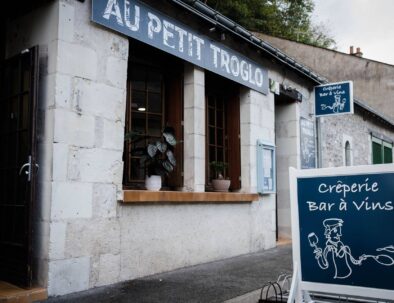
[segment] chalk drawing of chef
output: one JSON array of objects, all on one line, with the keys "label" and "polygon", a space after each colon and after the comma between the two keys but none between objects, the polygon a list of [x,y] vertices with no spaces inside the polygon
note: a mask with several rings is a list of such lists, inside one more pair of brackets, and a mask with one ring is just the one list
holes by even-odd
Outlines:
[{"label": "chalk drawing of chef", "polygon": [[334,279],[344,279],[348,277],[352,274],[352,269],[349,263],[350,262],[355,265],[359,266],[364,259],[362,256],[358,261],[352,256],[350,246],[344,245],[341,239],[342,234],[341,230],[343,223],[343,219],[334,218],[324,219],[323,223],[325,230],[324,234],[327,240],[324,250],[318,247],[317,248],[318,238],[315,233],[311,233],[308,235],[308,239],[311,246],[314,247],[314,253],[318,264],[321,269],[326,269],[333,265],[335,269]]}]

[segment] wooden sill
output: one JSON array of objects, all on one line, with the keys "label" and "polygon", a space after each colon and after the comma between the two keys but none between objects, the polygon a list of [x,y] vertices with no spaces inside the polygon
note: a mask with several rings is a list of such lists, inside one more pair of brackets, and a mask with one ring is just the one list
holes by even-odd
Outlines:
[{"label": "wooden sill", "polygon": [[166,191],[160,191],[156,192],[143,190],[123,190],[124,196],[123,203],[163,202],[168,203],[188,203],[199,202],[222,203],[242,203],[256,201],[260,198],[258,194],[244,193],[220,192],[188,192]]}]

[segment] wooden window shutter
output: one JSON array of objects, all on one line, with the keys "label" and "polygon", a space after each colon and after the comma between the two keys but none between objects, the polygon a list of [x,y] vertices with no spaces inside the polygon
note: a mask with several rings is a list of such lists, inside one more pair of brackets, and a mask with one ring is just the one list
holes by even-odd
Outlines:
[{"label": "wooden window shutter", "polygon": [[240,178],[241,174],[241,168],[240,145],[240,105],[239,90],[237,87],[237,91],[232,94],[229,99],[226,108],[227,112],[226,113],[228,149],[228,175],[231,181],[230,190],[237,190],[241,188],[241,182]]}]

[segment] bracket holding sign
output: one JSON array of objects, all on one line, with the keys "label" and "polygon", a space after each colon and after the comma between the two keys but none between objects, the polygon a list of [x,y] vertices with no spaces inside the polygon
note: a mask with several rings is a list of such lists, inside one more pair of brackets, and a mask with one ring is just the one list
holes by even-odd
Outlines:
[{"label": "bracket holding sign", "polygon": [[[293,285],[291,290],[298,289],[298,299],[306,291],[358,297],[389,300],[394,298],[394,188],[393,184],[394,176],[394,167],[391,163],[387,165],[361,166],[303,170],[290,169],[290,190],[292,225],[293,259],[298,285]],[[301,302],[300,298],[295,302]]]}]

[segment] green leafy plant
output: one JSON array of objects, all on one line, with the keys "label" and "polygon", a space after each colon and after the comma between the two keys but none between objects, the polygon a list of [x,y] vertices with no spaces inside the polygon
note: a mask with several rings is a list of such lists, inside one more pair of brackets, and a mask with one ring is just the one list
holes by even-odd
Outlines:
[{"label": "green leafy plant", "polygon": [[228,163],[219,161],[213,161],[209,163],[211,168],[215,173],[215,175],[217,179],[225,179],[226,172],[227,166],[228,168]]},{"label": "green leafy plant", "polygon": [[[133,144],[134,148],[132,148],[131,153],[134,156],[140,157],[145,164],[148,176],[157,175],[163,176],[168,175],[173,171],[176,165],[176,159],[174,154],[174,150],[177,143],[175,136],[175,130],[171,127],[165,127],[162,133],[162,137],[158,140],[152,142],[151,137],[138,132],[131,131],[125,134],[125,141],[129,141]],[[144,140],[151,141],[144,147],[139,143]]]},{"label": "green leafy plant", "polygon": [[163,130],[161,139],[147,145],[146,149],[146,153],[147,157],[145,162],[147,169],[147,176],[158,175],[162,176],[169,175],[174,169],[176,165],[176,159],[174,154],[174,150],[177,142],[174,129],[170,127],[167,127]]}]

